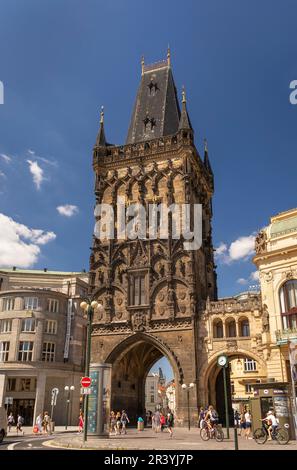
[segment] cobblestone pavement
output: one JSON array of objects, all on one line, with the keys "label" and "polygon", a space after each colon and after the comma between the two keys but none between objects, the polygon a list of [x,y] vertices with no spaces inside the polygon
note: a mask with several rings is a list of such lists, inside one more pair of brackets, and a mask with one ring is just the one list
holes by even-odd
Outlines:
[{"label": "cobblestone pavement", "polygon": [[[70,449],[81,449],[86,448],[90,449],[133,450],[234,450],[234,446],[233,429],[230,430],[230,440],[225,439],[221,444],[212,439],[204,443],[200,437],[199,429],[195,428],[189,432],[187,428],[175,428],[173,437],[172,439],[166,431],[155,434],[150,428],[140,432],[134,429],[129,429],[127,435],[113,436],[109,438],[93,438],[89,437],[85,445],[83,444],[81,435],[74,434],[62,435],[44,443],[43,445],[54,447],[62,447]],[[297,445],[296,441],[291,441],[286,445],[279,445],[277,441],[267,442],[263,445],[259,445],[252,439],[246,439],[239,436],[238,438],[239,450],[297,450]],[[226,429],[224,433],[226,436]]]}]

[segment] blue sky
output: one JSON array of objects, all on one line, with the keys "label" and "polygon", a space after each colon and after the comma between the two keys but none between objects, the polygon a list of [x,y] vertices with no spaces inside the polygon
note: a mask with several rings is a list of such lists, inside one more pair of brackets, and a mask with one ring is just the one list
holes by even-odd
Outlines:
[{"label": "blue sky", "polygon": [[[276,1],[210,0],[146,2],[142,0],[109,1],[93,0],[2,0],[0,7],[0,78],[5,88],[5,102],[0,108],[0,214],[0,264],[17,265],[21,262],[32,267],[65,270],[87,269],[93,228],[93,193],[92,150],[99,123],[100,106],[104,104],[106,132],[109,142],[124,144],[140,75],[140,58],[143,53],[147,64],[165,58],[168,42],[171,48],[173,70],[177,88],[186,87],[188,108],[194,129],[197,148],[202,152],[203,137],[207,137],[211,162],[215,176],[213,232],[215,246],[219,247],[218,268],[219,296],[233,295],[247,289],[256,282],[251,276],[255,269],[251,261],[254,233],[268,223],[271,215],[296,206],[296,131],[297,107],[289,103],[290,81],[297,79],[296,38],[297,3],[293,0]],[[57,206],[77,206],[77,210],[68,208],[68,217],[58,212]],[[7,221],[10,216],[16,224]]]}]

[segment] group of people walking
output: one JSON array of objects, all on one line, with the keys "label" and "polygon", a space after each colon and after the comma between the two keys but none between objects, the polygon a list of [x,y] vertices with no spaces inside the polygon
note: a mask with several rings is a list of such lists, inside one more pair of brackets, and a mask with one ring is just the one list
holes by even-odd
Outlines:
[{"label": "group of people walking", "polygon": [[23,417],[19,414],[17,416],[16,422],[15,420],[12,412],[8,415],[7,420],[7,424],[8,432],[11,432],[11,428],[15,426],[13,425],[16,425],[16,429],[17,435],[19,432],[24,434],[24,432],[22,428],[24,424],[25,421]]},{"label": "group of people walking", "polygon": [[51,420],[48,412],[46,411],[43,413],[41,413],[37,416],[35,425],[33,431],[36,434],[49,434],[51,431],[50,426]]},{"label": "group of people walking", "polygon": [[157,410],[152,416],[152,430],[157,433],[161,431],[162,433],[166,428],[169,433],[171,438],[172,436],[173,438],[174,415],[170,410],[166,413],[162,411]]},{"label": "group of people walking", "polygon": [[112,435],[113,431],[115,435],[126,434],[127,432],[126,428],[128,423],[130,422],[127,414],[125,410],[122,410],[122,412],[118,411],[118,412],[111,411],[110,418],[110,432]]}]

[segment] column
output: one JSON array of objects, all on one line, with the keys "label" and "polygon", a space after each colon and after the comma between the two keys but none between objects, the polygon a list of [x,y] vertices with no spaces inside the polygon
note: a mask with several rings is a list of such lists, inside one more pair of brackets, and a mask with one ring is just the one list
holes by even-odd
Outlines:
[{"label": "column", "polygon": [[43,321],[42,319],[38,319],[37,321],[36,330],[34,341],[33,360],[34,361],[40,361],[41,359],[41,354],[43,335]]},{"label": "column", "polygon": [[111,364],[90,364],[90,376],[92,380],[91,389],[91,395],[89,396],[88,417],[88,434],[99,437],[108,437],[109,435],[110,400],[111,396]]},{"label": "column", "polygon": [[6,392],[6,382],[7,376],[4,374],[0,374],[0,407],[4,407],[5,396]]},{"label": "column", "polygon": [[33,422],[35,425],[36,419],[39,414],[44,412],[45,391],[46,383],[46,373],[42,371],[38,373],[37,378],[36,391],[35,404]]}]

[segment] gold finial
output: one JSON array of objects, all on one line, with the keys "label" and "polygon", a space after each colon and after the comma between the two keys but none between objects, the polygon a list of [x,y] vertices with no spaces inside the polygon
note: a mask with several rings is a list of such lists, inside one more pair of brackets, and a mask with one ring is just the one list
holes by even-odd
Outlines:
[{"label": "gold finial", "polygon": [[103,124],[104,122],[104,106],[101,106],[100,119],[100,124]]},{"label": "gold finial", "polygon": [[167,63],[169,67],[171,64],[171,58],[170,47],[168,43],[167,54]]},{"label": "gold finial", "polygon": [[208,152],[208,145],[207,140],[208,139],[204,138],[204,151],[207,152]]},{"label": "gold finial", "polygon": [[144,73],[144,67],[145,65],[144,56],[142,56],[141,63],[142,76]]},{"label": "gold finial", "polygon": [[182,103],[186,103],[186,97],[185,88],[183,85],[182,90]]}]

